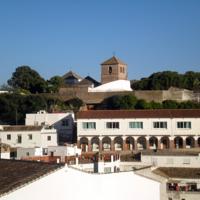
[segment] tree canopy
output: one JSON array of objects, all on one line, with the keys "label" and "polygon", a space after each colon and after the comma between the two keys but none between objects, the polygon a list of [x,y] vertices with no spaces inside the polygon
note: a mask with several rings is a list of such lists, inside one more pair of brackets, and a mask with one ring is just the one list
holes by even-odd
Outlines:
[{"label": "tree canopy", "polygon": [[64,84],[64,81],[62,77],[58,76],[54,76],[47,81],[48,87],[48,92],[53,93],[59,92],[58,91],[60,87],[60,86]]},{"label": "tree canopy", "polygon": [[21,89],[29,91],[32,93],[42,93],[46,91],[46,86],[47,88],[46,82],[39,74],[39,73],[32,69],[28,66],[21,66],[15,69],[17,70],[12,74],[12,76],[8,81],[8,85],[9,85],[15,89]]},{"label": "tree canopy", "polygon": [[142,78],[141,80],[137,81],[132,81],[132,88],[136,90],[166,90],[170,88],[171,86],[175,87],[188,89],[193,90],[200,90],[200,74],[199,72],[195,72],[189,71],[184,74],[180,74],[176,72],[170,71],[162,71],[164,72],[160,72],[154,73],[148,77],[146,78]]},{"label": "tree canopy", "polygon": [[107,98],[106,101],[105,99],[101,106],[97,107],[97,109],[114,109],[112,110],[121,109],[195,109],[200,108],[200,103],[191,101],[182,102],[178,102],[173,100],[166,100],[161,103],[152,101],[150,102],[148,102],[143,99],[138,99],[133,95],[118,95]]}]

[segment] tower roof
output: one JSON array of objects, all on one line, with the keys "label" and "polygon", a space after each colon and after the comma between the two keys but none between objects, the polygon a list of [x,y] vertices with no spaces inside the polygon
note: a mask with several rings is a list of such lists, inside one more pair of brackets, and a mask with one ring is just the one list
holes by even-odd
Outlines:
[{"label": "tower roof", "polygon": [[111,58],[107,60],[100,64],[103,65],[112,65],[119,64],[126,65],[124,62],[114,56],[112,57]]}]

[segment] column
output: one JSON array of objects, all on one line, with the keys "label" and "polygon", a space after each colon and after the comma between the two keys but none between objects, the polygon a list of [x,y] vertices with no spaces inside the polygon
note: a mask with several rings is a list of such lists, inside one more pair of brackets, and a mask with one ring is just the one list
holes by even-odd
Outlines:
[{"label": "column", "polygon": [[111,151],[115,151],[114,144],[114,137],[110,137],[111,139]]},{"label": "column", "polygon": [[156,137],[158,141],[158,144],[157,149],[161,149],[161,140],[160,142],[161,138],[162,137]]},{"label": "column", "polygon": [[123,141],[123,146],[122,150],[125,151],[127,150],[126,140],[126,136],[124,136],[122,137]]},{"label": "column", "polygon": [[151,137],[147,136],[145,137],[146,141],[146,148],[147,150],[150,149],[149,142],[149,138]]},{"label": "column", "polygon": [[80,137],[78,137],[77,140],[77,148],[80,148]]},{"label": "column", "polygon": [[184,137],[186,136],[182,137],[183,143],[183,147],[185,150],[186,146],[186,137]]},{"label": "column", "polygon": [[88,138],[88,152],[91,152],[92,151],[91,138]]},{"label": "column", "polygon": [[171,149],[171,150],[175,148],[174,141],[174,137],[169,137],[169,149]]},{"label": "column", "polygon": [[100,136],[99,139],[99,152],[102,152],[103,151],[102,142],[103,137]]},{"label": "column", "polygon": [[137,141],[138,137],[136,136],[132,137],[134,138],[134,148],[133,146],[134,149],[133,150],[137,151],[138,150]]},{"label": "column", "polygon": [[198,136],[195,136],[194,139],[194,148],[198,148],[199,144],[198,146]]}]

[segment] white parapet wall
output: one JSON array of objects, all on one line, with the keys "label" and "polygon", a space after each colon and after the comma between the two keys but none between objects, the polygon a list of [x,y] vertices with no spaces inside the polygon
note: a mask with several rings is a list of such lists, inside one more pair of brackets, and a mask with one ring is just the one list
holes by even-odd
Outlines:
[{"label": "white parapet wall", "polygon": [[137,175],[132,171],[130,172],[126,172],[106,174],[92,174],[79,171],[67,167],[67,166],[59,170],[25,186],[7,195],[0,198],[2,200],[26,200],[24,199],[33,200],[39,199],[58,200],[95,200],[123,200],[134,200],[132,199],[141,200],[160,200],[160,183],[144,177]]},{"label": "white parapet wall", "polygon": [[113,81],[99,86],[94,88],[88,88],[88,92],[110,92],[125,91],[132,91],[132,90],[131,86],[130,81],[126,80],[116,80],[118,81]]}]

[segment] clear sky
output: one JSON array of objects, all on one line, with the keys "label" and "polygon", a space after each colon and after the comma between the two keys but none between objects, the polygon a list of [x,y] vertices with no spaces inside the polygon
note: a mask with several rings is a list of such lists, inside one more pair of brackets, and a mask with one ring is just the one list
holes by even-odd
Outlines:
[{"label": "clear sky", "polygon": [[189,70],[200,71],[200,0],[0,0],[0,84],[5,83],[10,78],[16,67],[23,65],[27,65],[39,72],[41,76],[47,79],[55,75],[63,75],[71,69],[83,77],[89,75],[100,81],[100,63],[115,55],[128,64],[128,75],[129,79],[139,79],[157,71],[172,70],[182,73]]}]

